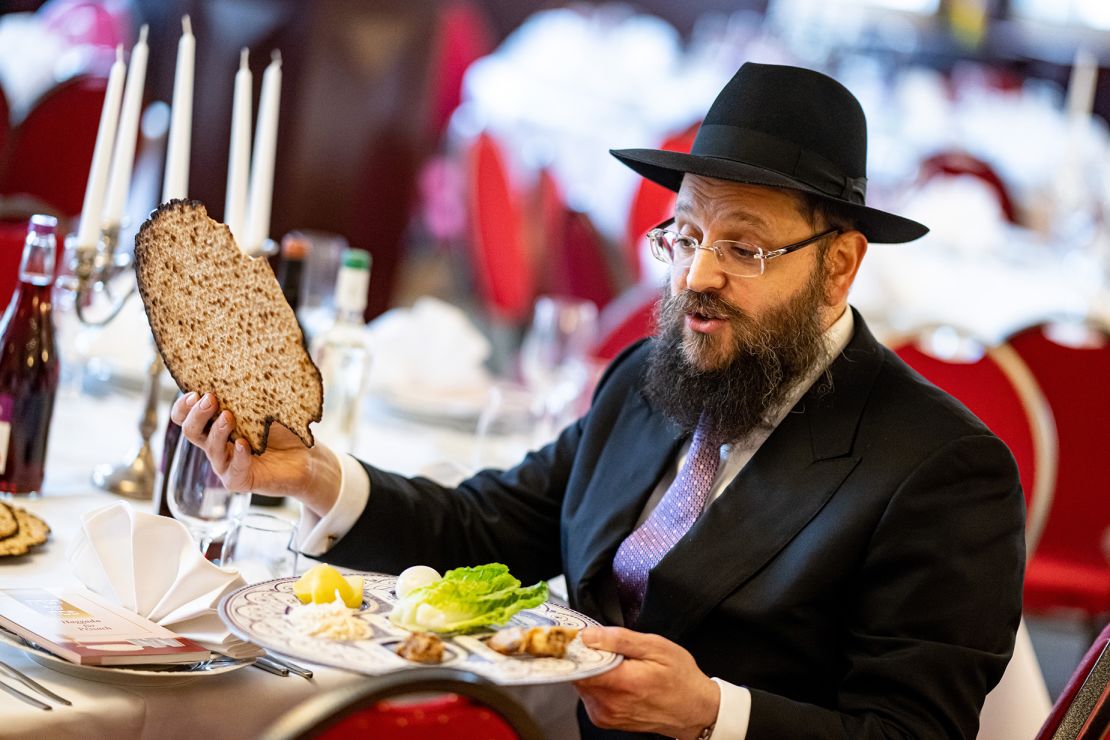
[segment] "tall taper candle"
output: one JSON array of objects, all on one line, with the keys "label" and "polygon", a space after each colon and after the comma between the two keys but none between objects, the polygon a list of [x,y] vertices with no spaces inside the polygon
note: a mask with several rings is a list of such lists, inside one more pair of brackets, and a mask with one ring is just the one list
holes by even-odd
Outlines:
[{"label": "tall taper candle", "polygon": [[249,205],[247,219],[246,238],[241,245],[245,250],[252,253],[260,249],[269,235],[277,136],[281,81],[281,53],[275,50],[271,62],[264,72],[255,137],[249,191]]},{"label": "tall taper candle", "polygon": [[111,67],[90,168],[77,235],[77,247],[82,248],[93,248],[98,244],[102,210],[116,128],[119,116],[125,69],[122,46],[118,46],[116,60]]},{"label": "tall taper candle", "polygon": [[141,28],[138,41],[133,48],[128,66],[126,86],[123,95],[123,102],[113,155],[107,195],[103,215],[103,224],[110,226],[120,224],[128,193],[134,159],[139,119],[142,103],[148,55],[147,36],[149,27],[144,24]]},{"label": "tall taper candle", "polygon": [[247,204],[247,192],[251,152],[252,84],[252,76],[248,64],[249,50],[245,48],[241,50],[240,65],[235,77],[227,182],[224,215],[224,221],[242,248],[246,246],[244,229]]},{"label": "tall taper candle", "polygon": [[182,17],[183,32],[178,46],[167,158],[162,197],[163,202],[176,198],[186,198],[188,192],[195,49],[195,39],[193,35],[189,15]]}]

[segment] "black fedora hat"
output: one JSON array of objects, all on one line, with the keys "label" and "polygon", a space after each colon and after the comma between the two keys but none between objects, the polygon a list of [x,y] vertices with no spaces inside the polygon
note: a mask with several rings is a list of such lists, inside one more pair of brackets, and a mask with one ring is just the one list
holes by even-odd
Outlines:
[{"label": "black fedora hat", "polygon": [[854,218],[858,228],[871,242],[898,243],[917,239],[929,231],[923,224],[865,205],[867,132],[864,112],[855,97],[842,84],[823,74],[798,67],[745,63],[721,91],[705,117],[689,154],[651,149],[610,150],[613,155],[642,176],[677,192],[686,173],[745,183],[800,190],[844,205]]}]

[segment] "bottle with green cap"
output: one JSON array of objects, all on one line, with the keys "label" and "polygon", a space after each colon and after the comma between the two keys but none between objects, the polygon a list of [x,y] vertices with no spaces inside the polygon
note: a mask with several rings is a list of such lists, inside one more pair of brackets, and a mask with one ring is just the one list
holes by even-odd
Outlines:
[{"label": "bottle with green cap", "polygon": [[368,251],[357,249],[346,249],[343,254],[336,285],[336,320],[333,326],[315,339],[312,348],[313,358],[321,372],[324,391],[322,422],[313,431],[319,439],[337,452],[353,452],[356,445],[359,414],[365,393],[371,356],[366,336],[363,315],[367,303],[371,264],[371,257]]}]

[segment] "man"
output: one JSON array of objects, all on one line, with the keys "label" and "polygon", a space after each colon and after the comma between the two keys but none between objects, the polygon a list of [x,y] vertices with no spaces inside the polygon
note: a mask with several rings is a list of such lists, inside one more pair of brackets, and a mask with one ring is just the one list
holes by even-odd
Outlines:
[{"label": "man", "polygon": [[864,206],[866,134],[863,113],[853,95],[830,78],[804,69],[745,64],[714,101],[690,154],[631,149],[613,153],[644,176],[678,191],[675,221],[651,233],[653,252],[673,266],[656,337],[626,350],[603,376],[589,413],[511,471],[483,471],[454,489],[397,476],[317,448],[308,450],[275,426],[267,453],[252,459],[242,441],[228,442],[234,419],[225,410],[205,432],[218,407],[214,398],[193,394],[175,404],[172,415],[230,488],[297,496],[315,524],[307,549],[335,563],[394,572],[417,562],[442,568],[500,560],[525,582],[566,573],[571,605],[611,626],[583,632],[585,642],[626,655],[617,670],[577,683],[587,717],[579,715],[584,737],[623,737],[600,728],[687,738],[973,737],[984,696],[998,681],[1010,656],[1019,616],[1024,555],[1022,496],[1014,463],[1006,447],[961,405],[917,376],[873,338],[846,298],[869,241],[904,242],[925,234],[923,225]]}]

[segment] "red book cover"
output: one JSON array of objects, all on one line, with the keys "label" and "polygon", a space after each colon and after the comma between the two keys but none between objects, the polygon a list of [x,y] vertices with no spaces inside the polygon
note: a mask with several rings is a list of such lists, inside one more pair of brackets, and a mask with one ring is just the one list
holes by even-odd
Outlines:
[{"label": "red book cover", "polygon": [[121,665],[165,663],[191,663],[208,659],[211,655],[206,648],[119,606],[109,603],[92,592],[83,589],[42,587],[38,588],[0,588],[0,625],[68,661],[84,665]]}]

